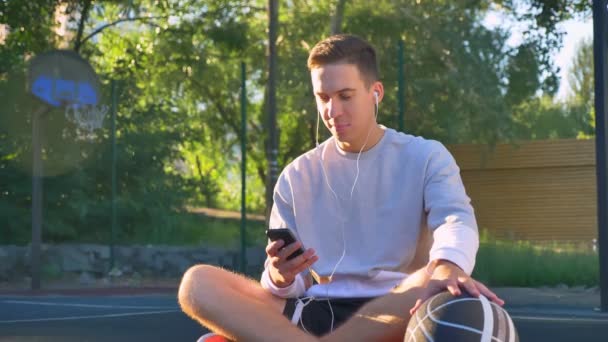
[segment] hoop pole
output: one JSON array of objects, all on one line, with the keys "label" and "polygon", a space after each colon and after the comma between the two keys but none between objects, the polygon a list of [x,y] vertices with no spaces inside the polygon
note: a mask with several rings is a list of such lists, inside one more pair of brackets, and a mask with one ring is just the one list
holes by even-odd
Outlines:
[{"label": "hoop pole", "polygon": [[112,99],[111,114],[111,134],[112,146],[111,187],[111,228],[110,253],[111,257],[110,264],[110,269],[113,269],[115,265],[115,247],[117,227],[116,187],[116,122],[117,100],[116,80],[111,80],[111,95]]},{"label": "hoop pole", "polygon": [[608,29],[606,25],[608,20],[608,13],[607,9],[608,1],[604,0],[593,1],[594,49],[595,115],[596,168],[597,194],[598,240],[599,275],[600,295],[600,310],[608,313],[608,196],[608,121],[607,116],[608,108],[608,67],[605,60],[608,55]]},{"label": "hoop pole", "polygon": [[49,106],[42,106],[39,110],[33,113],[32,118],[32,151],[33,155],[32,174],[32,239],[30,247],[30,266],[31,290],[39,290],[41,287],[41,254],[42,236],[43,214],[43,167],[41,137],[41,121],[49,110]]},{"label": "hoop pole", "polygon": [[241,273],[246,273],[247,267],[246,244],[247,244],[246,237],[246,165],[247,167],[246,158],[247,121],[246,104],[247,106],[246,88],[246,66],[245,62],[241,62],[241,135],[242,133],[241,142],[241,200],[241,221],[240,232],[241,236],[240,269]]}]

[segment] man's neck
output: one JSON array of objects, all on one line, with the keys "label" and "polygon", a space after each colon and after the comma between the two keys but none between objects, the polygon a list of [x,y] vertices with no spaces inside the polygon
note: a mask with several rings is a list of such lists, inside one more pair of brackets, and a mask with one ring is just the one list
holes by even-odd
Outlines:
[{"label": "man's neck", "polygon": [[363,140],[352,143],[344,142],[337,140],[337,143],[340,149],[346,152],[355,153],[364,152],[374,147],[382,138],[384,134],[384,130],[377,124],[375,122],[369,133],[369,137],[365,136]]}]

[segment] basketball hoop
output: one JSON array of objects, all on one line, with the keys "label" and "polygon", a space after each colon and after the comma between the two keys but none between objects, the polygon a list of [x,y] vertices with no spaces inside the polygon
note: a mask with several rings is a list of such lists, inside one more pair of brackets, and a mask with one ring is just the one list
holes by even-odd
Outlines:
[{"label": "basketball hoop", "polygon": [[100,104],[100,84],[95,72],[88,62],[75,52],[66,50],[54,50],[37,56],[30,62],[29,71],[29,84],[30,92],[37,98],[48,105],[64,111],[66,119],[76,126],[76,139],[81,141],[92,140],[97,137],[95,131],[102,127],[104,118],[108,111],[108,107]]},{"label": "basketball hoop", "polygon": [[93,105],[71,104],[65,106],[65,118],[78,126],[79,132],[79,137],[83,137],[89,139],[97,137],[94,132],[103,127],[103,121],[109,109],[107,105]]}]

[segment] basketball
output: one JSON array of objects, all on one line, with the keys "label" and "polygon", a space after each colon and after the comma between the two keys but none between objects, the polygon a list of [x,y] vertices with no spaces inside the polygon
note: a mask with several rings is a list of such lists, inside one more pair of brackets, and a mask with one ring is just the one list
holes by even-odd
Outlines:
[{"label": "basketball", "polygon": [[464,294],[455,298],[448,292],[442,292],[428,299],[416,312],[410,319],[403,342],[424,342],[428,341],[441,342],[471,342],[475,341],[510,342],[518,342],[519,338],[511,317],[503,308],[496,304],[491,302],[485,297],[481,295],[477,298]]}]

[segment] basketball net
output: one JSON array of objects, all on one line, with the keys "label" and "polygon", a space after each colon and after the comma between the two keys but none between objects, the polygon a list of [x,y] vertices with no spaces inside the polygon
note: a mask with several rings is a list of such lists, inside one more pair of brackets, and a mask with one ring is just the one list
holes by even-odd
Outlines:
[{"label": "basketball net", "polygon": [[74,104],[69,104],[65,106],[65,115],[67,119],[77,125],[78,134],[78,138],[84,140],[92,140],[98,136],[94,132],[102,127],[104,118],[108,111],[108,106],[103,105],[101,106]]}]

